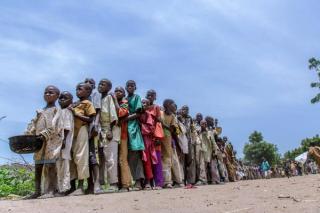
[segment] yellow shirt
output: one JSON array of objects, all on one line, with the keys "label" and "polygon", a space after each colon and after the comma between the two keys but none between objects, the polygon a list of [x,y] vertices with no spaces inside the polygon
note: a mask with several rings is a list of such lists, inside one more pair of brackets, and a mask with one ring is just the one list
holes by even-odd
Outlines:
[{"label": "yellow shirt", "polygon": [[[96,112],[94,107],[92,103],[88,100],[83,100],[74,108],[75,114],[89,117],[92,116],[96,115]],[[81,120],[77,117],[75,117],[74,120],[74,137],[77,137],[79,131],[82,126],[87,125],[89,124]]]}]

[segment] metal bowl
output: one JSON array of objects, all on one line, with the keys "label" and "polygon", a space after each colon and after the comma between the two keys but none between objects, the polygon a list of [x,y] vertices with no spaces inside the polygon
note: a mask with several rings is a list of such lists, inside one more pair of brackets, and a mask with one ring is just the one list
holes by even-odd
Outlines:
[{"label": "metal bowl", "polygon": [[9,143],[11,151],[12,151],[18,154],[26,154],[33,153],[38,151],[42,148],[43,142],[39,137],[32,135],[21,135],[17,136],[14,136],[9,138]]}]

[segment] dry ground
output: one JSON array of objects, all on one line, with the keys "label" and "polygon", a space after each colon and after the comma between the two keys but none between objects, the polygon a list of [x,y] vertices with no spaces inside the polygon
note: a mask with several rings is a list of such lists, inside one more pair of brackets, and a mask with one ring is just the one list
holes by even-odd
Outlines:
[{"label": "dry ground", "polygon": [[0,213],[8,212],[17,213],[21,212],[32,213],[42,212],[51,213],[86,213],[90,212],[99,213],[106,213],[155,212],[194,213],[199,212],[234,213],[238,212],[242,213],[249,212],[288,212],[292,213],[299,212],[320,212],[320,175],[308,175],[310,176],[278,179],[264,180],[244,181],[222,185],[205,186],[194,189],[179,189],[155,191],[148,191],[124,193],[108,194],[96,196],[66,197],[43,200],[15,201],[0,201]]}]

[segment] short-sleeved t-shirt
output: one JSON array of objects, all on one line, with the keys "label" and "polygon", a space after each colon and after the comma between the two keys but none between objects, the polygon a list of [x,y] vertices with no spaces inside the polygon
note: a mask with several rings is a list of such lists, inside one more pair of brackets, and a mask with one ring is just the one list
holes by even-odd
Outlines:
[{"label": "short-sleeved t-shirt", "polygon": [[101,109],[101,95],[97,90],[93,90],[91,96],[90,95],[89,99],[92,103],[95,109]]},{"label": "short-sleeved t-shirt", "polygon": [[[74,109],[76,114],[78,114],[84,116],[89,116],[87,117],[94,116],[96,113],[96,111],[92,103],[88,100],[82,100]],[[79,131],[82,126],[87,125],[87,123],[83,121],[76,117],[74,119],[74,137],[77,137]]]},{"label": "short-sleeved t-shirt", "polygon": [[[74,118],[72,112],[68,109],[62,109],[61,114],[61,128],[63,129],[62,133],[63,135],[63,139],[67,142],[65,143],[65,147],[62,151],[61,149],[61,157],[62,159],[71,160],[71,155],[70,155],[73,137],[74,125]],[[69,131],[68,135],[64,135],[64,130],[68,130]]]}]

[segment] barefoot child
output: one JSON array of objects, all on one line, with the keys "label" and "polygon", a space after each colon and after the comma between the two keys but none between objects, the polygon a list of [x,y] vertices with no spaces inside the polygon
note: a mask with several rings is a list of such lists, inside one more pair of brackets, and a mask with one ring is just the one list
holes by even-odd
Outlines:
[{"label": "barefoot child", "polygon": [[71,93],[65,91],[60,94],[59,99],[59,104],[61,108],[61,125],[63,137],[63,142],[59,160],[57,161],[58,189],[60,195],[65,195],[70,189],[70,171],[71,149],[73,137],[74,125],[74,120],[72,112],[68,108],[73,102],[73,97]]},{"label": "barefoot child", "polygon": [[84,83],[91,84],[92,92],[89,98],[93,105],[96,111],[96,115],[93,121],[89,127],[89,168],[90,176],[88,180],[88,192],[96,194],[102,193],[100,186],[100,182],[104,185],[104,172],[105,162],[103,154],[103,150],[99,149],[98,144],[100,127],[99,125],[101,105],[101,95],[96,89],[96,84],[94,79],[90,78],[86,78]]},{"label": "barefoot child", "polygon": [[74,137],[72,147],[73,158],[72,165],[70,168],[71,174],[71,179],[73,183],[71,185],[75,186],[75,180],[78,179],[78,189],[71,194],[74,195],[80,195],[84,194],[84,180],[88,179],[90,175],[89,172],[89,145],[88,130],[90,123],[92,123],[96,114],[95,109],[93,105],[88,99],[92,91],[91,85],[84,83],[79,83],[76,89],[77,97],[80,99],[69,108],[73,112],[74,118]]},{"label": "barefoot child", "polygon": [[118,123],[118,128],[120,128],[120,132],[117,134],[120,134],[119,155],[120,179],[119,177],[120,183],[119,181],[121,189],[119,190],[125,192],[130,190],[130,188],[132,181],[131,174],[128,162],[128,125],[127,120],[126,120],[129,114],[128,103],[128,102],[125,98],[125,91],[122,87],[118,87],[116,88],[115,89],[115,95],[114,99],[115,105],[118,115],[119,122]]},{"label": "barefoot child", "polygon": [[161,140],[163,140],[164,134],[161,122],[161,113],[160,106],[157,105],[153,102],[155,102],[157,98],[157,94],[155,90],[149,90],[146,95],[146,99],[150,101],[149,115],[152,115],[152,119],[154,128],[153,141],[155,149],[157,159],[157,163],[152,165],[153,169],[154,187],[156,189],[161,189],[163,186],[162,162],[161,155]]},{"label": "barefoot child", "polygon": [[[41,110],[37,111],[37,115],[28,126],[26,133],[28,135],[36,135],[40,137],[43,142],[42,148],[34,154],[35,166],[35,193],[26,198],[29,199],[34,199],[41,196],[41,182],[44,177],[44,186],[45,186],[43,198],[53,197],[56,189],[57,174],[56,167],[56,162],[59,157],[62,144],[62,139],[59,125],[61,112],[55,105],[60,93],[59,89],[54,86],[49,86],[45,88],[44,95],[44,99],[46,102],[46,106]],[[42,178],[42,172],[45,175]]]},{"label": "barefoot child", "polygon": [[[150,90],[147,92],[146,99],[142,99],[143,108],[144,112],[140,115],[141,131],[144,141],[145,149],[143,152],[143,160],[145,175],[145,189],[150,191],[152,182],[155,181],[155,186],[158,190],[162,186],[163,178],[162,174],[161,153],[161,149],[158,142],[163,138],[163,132],[161,124],[159,123],[161,114],[160,113],[160,107],[154,104],[156,97],[156,93],[154,90]],[[156,134],[160,132],[161,136]],[[156,154],[158,149],[158,155]]]},{"label": "barefoot child", "polygon": [[109,93],[112,88],[112,84],[110,80],[106,79],[102,79],[99,84],[98,89],[101,95],[101,109],[100,122],[101,130],[99,140],[99,147],[103,148],[104,157],[107,171],[105,173],[107,177],[107,182],[111,185],[108,189],[109,192],[113,192],[118,191],[118,149],[120,138],[119,130],[116,125],[118,121],[118,117],[113,97]]},{"label": "barefoot child", "polygon": [[126,84],[126,88],[128,95],[127,97],[129,106],[128,127],[129,149],[128,158],[132,176],[135,183],[133,190],[142,190],[142,182],[145,177],[144,174],[142,159],[142,152],[145,148],[144,146],[144,142],[142,137],[138,119],[139,116],[142,111],[142,104],[140,96],[135,93],[136,88],[136,84],[134,80],[129,80]]},{"label": "barefoot child", "polygon": [[164,188],[172,188],[172,158],[173,154],[172,141],[172,135],[175,130],[176,126],[174,111],[175,111],[175,105],[174,101],[170,99],[166,99],[163,104],[164,110],[165,111],[161,111],[161,117],[162,123],[164,130],[164,136],[165,136],[161,143],[162,161],[163,170],[164,184]]},{"label": "barefoot child", "polygon": [[181,109],[181,116],[179,116],[179,119],[181,123],[185,126],[186,131],[186,135],[188,139],[188,153],[185,157],[185,175],[186,183],[187,185],[191,184],[195,184],[196,180],[196,158],[195,160],[196,152],[196,142],[195,137],[196,133],[194,125],[193,120],[189,114],[189,107],[185,105]]}]

